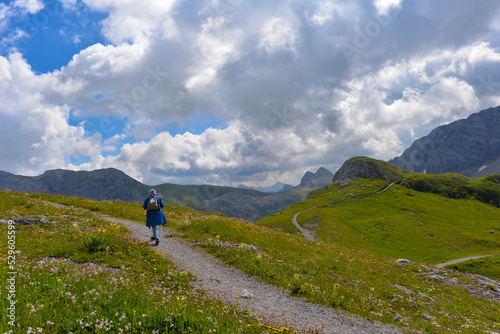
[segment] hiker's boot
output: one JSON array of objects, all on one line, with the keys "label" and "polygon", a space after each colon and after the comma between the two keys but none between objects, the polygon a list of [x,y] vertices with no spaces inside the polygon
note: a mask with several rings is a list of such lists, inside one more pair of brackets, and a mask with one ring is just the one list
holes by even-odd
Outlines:
[{"label": "hiker's boot", "polygon": [[160,239],[156,238],[155,245],[159,245],[159,240]]},{"label": "hiker's boot", "polygon": [[153,235],[150,240],[152,241],[156,240],[156,239]]}]

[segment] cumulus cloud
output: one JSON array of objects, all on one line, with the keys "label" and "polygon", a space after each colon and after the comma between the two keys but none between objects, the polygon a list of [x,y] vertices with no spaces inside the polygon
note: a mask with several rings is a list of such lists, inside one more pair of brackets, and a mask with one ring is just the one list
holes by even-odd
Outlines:
[{"label": "cumulus cloud", "polygon": [[173,7],[176,1],[172,0],[154,0],[145,2],[138,0],[125,1],[115,0],[84,0],[84,3],[92,9],[110,14],[102,23],[103,27],[103,32],[112,43],[117,44],[127,41],[132,41],[136,43],[144,43],[149,44],[152,39],[157,38],[169,37],[175,34],[175,30],[170,15]]},{"label": "cumulus cloud", "polygon": [[20,8],[31,14],[35,14],[37,13],[44,8],[44,4],[42,0],[16,0],[13,4],[13,6]]},{"label": "cumulus cloud", "polygon": [[[100,24],[107,43],[96,43],[78,52],[67,65],[50,73],[35,74],[19,52],[0,58],[0,107],[4,140],[15,134],[12,129],[21,128],[23,151],[0,167],[9,171],[37,173],[52,167],[83,169],[116,167],[149,184],[165,183],[272,184],[277,181],[297,183],[304,172],[324,166],[334,171],[348,156],[364,154],[387,160],[398,155],[417,137],[434,127],[469,115],[500,101],[496,84],[500,79],[500,55],[495,22],[500,4],[488,3],[379,0],[368,2],[349,2],[319,1],[309,2],[216,0],[206,2],[83,0],[91,10],[107,14]],[[88,120],[107,117],[123,122],[123,132],[111,134],[88,130]],[[63,8],[75,11],[76,1],[64,0]],[[5,146],[1,156],[12,155],[12,150]],[[74,162],[81,156],[83,163]]]},{"label": "cumulus cloud", "polygon": [[[53,82],[49,75],[37,75],[32,72],[30,67],[20,53],[14,53],[8,58],[0,57],[0,78],[1,84],[0,111],[2,119],[0,126],[0,139],[3,144],[0,150],[3,168],[31,175],[36,174],[47,169],[66,166],[65,156],[75,153],[75,147],[79,140],[84,140],[84,132],[82,128],[67,125],[70,109],[67,105],[55,105],[46,103],[41,92]],[[95,150],[98,150],[98,146],[94,145]]]}]

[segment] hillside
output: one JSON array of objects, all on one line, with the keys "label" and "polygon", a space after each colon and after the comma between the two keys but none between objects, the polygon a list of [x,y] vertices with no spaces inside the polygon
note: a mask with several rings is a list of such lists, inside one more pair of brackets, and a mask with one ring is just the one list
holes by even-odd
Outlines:
[{"label": "hillside", "polygon": [[[127,226],[138,222],[136,229],[142,239],[150,237],[144,231],[144,210],[131,203],[97,202],[81,198],[45,195],[30,195],[0,191],[0,219],[44,219],[38,223],[16,224],[16,246],[23,251],[17,256],[19,273],[16,283],[19,300],[16,312],[22,331],[39,328],[43,332],[91,332],[111,328],[110,332],[119,332],[117,328],[138,332],[167,331],[202,333],[215,329],[219,332],[271,333],[294,332],[296,328],[284,327],[284,314],[279,312],[272,319],[245,309],[239,310],[233,308],[241,301],[249,306],[274,304],[275,300],[266,293],[252,295],[252,289],[246,297],[228,281],[219,280],[219,272],[210,272],[207,279],[195,280],[193,276],[170,262],[173,245],[191,242],[199,254],[188,263],[202,263],[195,267],[201,271],[211,266],[202,251],[208,252],[226,264],[228,273],[236,272],[238,267],[267,285],[279,287],[287,300],[295,295],[307,301],[341,311],[339,317],[327,323],[327,328],[347,325],[347,330],[329,330],[335,333],[362,333],[393,332],[391,328],[378,326],[377,322],[398,326],[401,332],[438,333],[464,332],[471,333],[494,333],[500,329],[498,307],[500,283],[451,270],[433,268],[424,263],[412,263],[356,249],[357,244],[347,247],[332,243],[305,242],[302,236],[290,234],[214,214],[204,213],[178,206],[165,207],[169,230],[159,245],[168,244],[164,249],[149,246],[147,241],[131,238],[131,234],[121,223],[110,223],[96,216],[100,214],[129,220]],[[321,333],[322,322],[307,323],[308,315],[302,309],[295,311],[294,320],[309,327],[308,333]],[[204,285],[228,286],[234,298],[219,300],[212,292],[199,289]],[[371,321],[363,323],[357,319],[343,320],[349,313]],[[6,316],[0,316],[0,329],[6,332]],[[329,311],[317,308],[312,314],[321,317]],[[0,226],[3,234],[7,234],[8,224],[4,222]],[[289,309],[291,302],[285,301],[277,305]],[[0,243],[3,250],[8,246],[6,237]],[[0,299],[0,307],[6,308],[7,299]],[[9,270],[7,266],[0,266],[3,276]],[[64,204],[55,207],[47,202]],[[5,252],[0,260],[7,261]],[[246,283],[251,278],[243,274]]]},{"label": "hillside", "polygon": [[258,221],[257,225],[278,228],[296,234],[297,230],[291,222],[293,216],[298,213],[297,221],[301,226],[314,230],[316,240],[367,250],[374,253],[436,263],[471,255],[500,253],[500,175],[487,176],[479,179],[471,179],[458,174],[429,175],[404,170],[386,162],[363,157],[348,159],[336,173],[332,184],[325,189],[314,191],[307,199],[284,210],[279,214],[275,214]]},{"label": "hillside", "polygon": [[462,174],[471,177],[481,177],[487,174],[500,174],[500,130],[500,106],[472,114],[466,119],[459,120],[449,124],[441,126],[435,129],[428,135],[416,140],[401,156],[388,161],[393,164],[412,171],[431,174],[437,174],[450,172]]}]

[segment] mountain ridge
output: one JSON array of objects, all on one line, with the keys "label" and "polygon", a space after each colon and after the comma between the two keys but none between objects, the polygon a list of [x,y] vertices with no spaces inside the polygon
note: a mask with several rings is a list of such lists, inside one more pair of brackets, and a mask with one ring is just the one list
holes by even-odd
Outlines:
[{"label": "mountain ridge", "polygon": [[458,173],[470,177],[481,177],[487,174],[495,174],[500,173],[500,129],[500,106],[493,108],[486,109],[473,114],[466,118],[436,128],[428,135],[414,141],[410,147],[405,150],[401,156],[393,158],[389,162],[405,169],[417,172],[431,174],[439,174],[449,172]]},{"label": "mountain ridge", "polygon": [[[76,171],[60,169],[48,170],[37,176],[27,176],[17,175],[0,170],[0,188],[28,193],[42,193],[83,197],[98,200],[116,200],[141,204],[151,188],[155,188],[163,198],[165,203],[186,206],[203,211],[212,211],[234,217],[252,221],[282,210],[288,206],[305,198],[309,192],[315,188],[297,186],[274,194],[267,193],[251,189],[245,189],[211,185],[181,185],[166,183],[153,186],[146,185],[134,179],[116,168],[107,168],[90,171]],[[317,179],[313,174],[311,186],[326,186],[321,179],[326,172],[322,170]]]}]

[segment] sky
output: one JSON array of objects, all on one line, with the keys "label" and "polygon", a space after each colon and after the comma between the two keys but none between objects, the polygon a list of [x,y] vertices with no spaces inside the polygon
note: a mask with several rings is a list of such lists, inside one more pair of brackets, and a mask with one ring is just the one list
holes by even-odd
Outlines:
[{"label": "sky", "polygon": [[347,158],[362,155],[385,160],[399,156],[415,139],[427,135],[432,129],[500,104],[500,1],[426,0],[300,0],[252,1],[234,0],[176,1],[172,0],[11,0],[0,3],[0,170],[32,177],[50,169],[92,170],[113,167],[146,184],[155,185],[162,183],[269,186],[279,181],[296,185],[305,172],[325,167],[334,173]]}]

